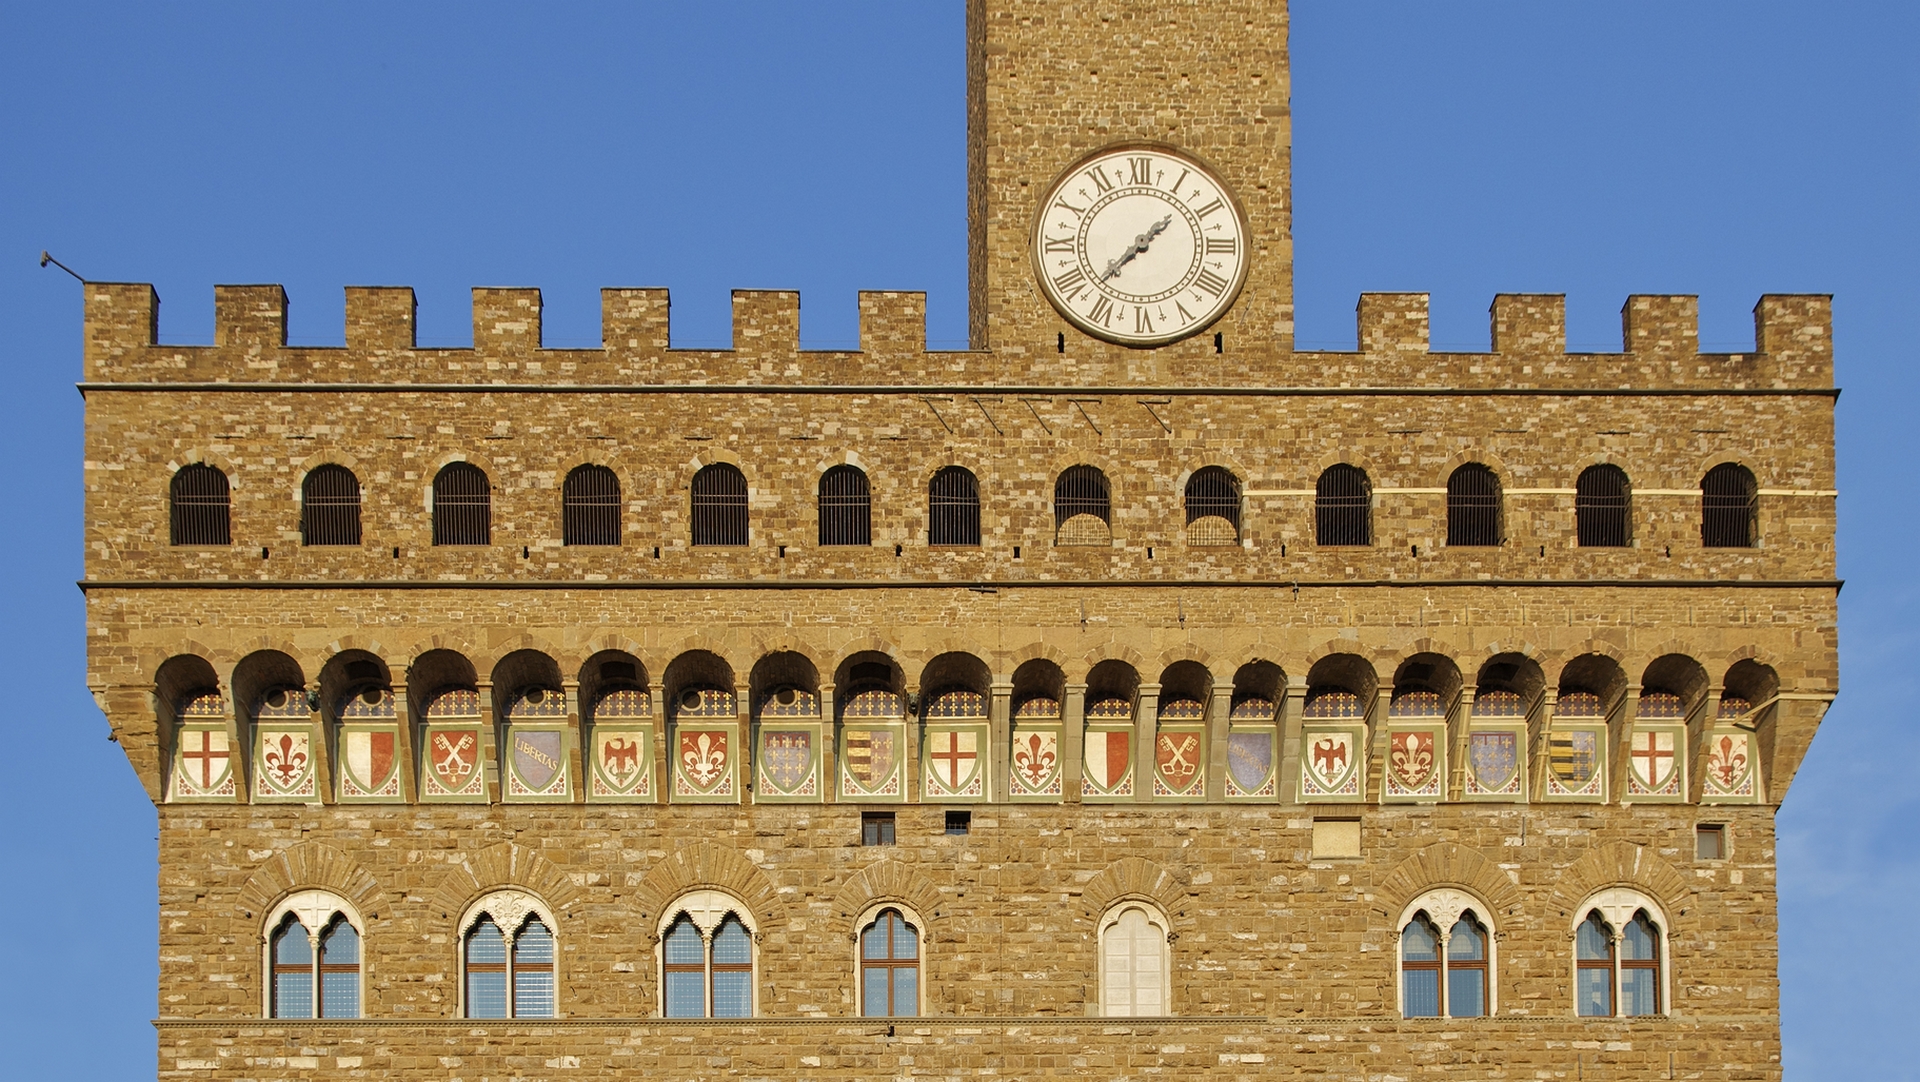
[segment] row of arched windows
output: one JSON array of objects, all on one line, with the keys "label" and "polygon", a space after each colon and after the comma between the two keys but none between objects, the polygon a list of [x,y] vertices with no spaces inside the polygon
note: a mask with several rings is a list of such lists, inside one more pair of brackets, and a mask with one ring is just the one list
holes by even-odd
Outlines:
[{"label": "row of arched windows", "polygon": [[[748,543],[749,509],[746,476],[731,464],[715,463],[698,470],[690,485],[690,542],[697,546],[740,546]],[[491,487],[485,472],[471,463],[455,462],[438,472],[431,488],[434,545],[491,544]],[[170,492],[173,545],[231,544],[229,485],[223,472],[199,462],[176,472]],[[568,545],[620,545],[622,503],[618,477],[605,465],[576,466],[564,480],[562,498],[563,540]],[[1315,489],[1315,538],[1321,546],[1373,545],[1373,489],[1364,469],[1337,463],[1320,474]],[[305,545],[361,544],[360,485],[350,469],[330,464],[313,469],[303,481],[301,531]],[[1505,541],[1502,489],[1495,470],[1479,462],[1457,467],[1446,483],[1448,546],[1497,546]],[[1581,547],[1624,547],[1633,543],[1630,479],[1617,465],[1587,467],[1577,478],[1575,493],[1576,536]],[[1727,462],[1711,469],[1701,481],[1701,543],[1707,547],[1751,547],[1754,543],[1758,488],[1750,469]],[[1057,544],[1107,544],[1111,539],[1112,505],[1109,479],[1094,465],[1075,465],[1056,479],[1054,505]],[[1208,466],[1190,476],[1184,494],[1187,541],[1196,545],[1235,545],[1241,540],[1242,490],[1240,479],[1224,467]],[[872,543],[872,496],[867,474],[853,465],[836,465],[821,475],[818,492],[818,543],[822,546],[866,546]],[[928,484],[928,543],[935,546],[977,546],[982,541],[979,480],[962,466],[939,469]]]},{"label": "row of arched windows", "polygon": [[[694,890],[669,907],[658,939],[659,1015],[668,1018],[750,1018],[758,1015],[758,933],[745,903],[718,890]],[[542,903],[519,890],[489,894],[470,906],[460,930],[460,1011],[472,1019],[558,1017],[555,924]],[[1425,894],[1410,904],[1399,930],[1399,1000],[1402,1017],[1484,1017],[1497,1012],[1495,938],[1486,906],[1451,888]],[[356,1018],[361,1016],[361,924],[349,903],[325,891],[304,891],[299,905],[283,903],[270,920],[266,937],[270,1018]],[[1575,931],[1571,988],[1575,1014],[1582,1017],[1643,1016],[1665,1014],[1664,934],[1657,904],[1630,889],[1614,887],[1589,900]],[[1128,898],[1112,906],[1098,923],[1099,1011],[1105,1017],[1172,1016],[1170,923],[1156,905]],[[915,1017],[924,1013],[924,934],[919,917],[899,905],[883,903],[859,919],[854,963],[858,1014],[869,1017]]]}]

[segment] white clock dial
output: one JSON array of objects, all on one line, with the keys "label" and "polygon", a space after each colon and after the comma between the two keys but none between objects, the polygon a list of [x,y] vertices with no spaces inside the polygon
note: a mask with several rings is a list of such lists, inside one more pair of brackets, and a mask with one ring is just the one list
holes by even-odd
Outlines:
[{"label": "white clock dial", "polygon": [[1089,334],[1131,347],[1170,343],[1205,329],[1232,305],[1244,281],[1248,263],[1245,217],[1231,191],[1210,169],[1182,153],[1167,148],[1136,145],[1106,149],[1066,170],[1049,191],[1034,224],[1032,254],[1041,290],[1066,319]]}]

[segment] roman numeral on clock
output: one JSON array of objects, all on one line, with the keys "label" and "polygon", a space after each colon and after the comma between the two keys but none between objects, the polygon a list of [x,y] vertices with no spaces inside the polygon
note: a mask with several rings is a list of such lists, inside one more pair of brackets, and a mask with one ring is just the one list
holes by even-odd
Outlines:
[{"label": "roman numeral on clock", "polygon": [[1237,247],[1237,238],[1230,237],[1226,238],[1208,237],[1205,244],[1205,253],[1210,254],[1233,254]]},{"label": "roman numeral on clock", "polygon": [[1077,266],[1054,277],[1052,281],[1057,291],[1069,301],[1076,300],[1089,286],[1084,270]]},{"label": "roman numeral on clock", "polygon": [[1114,310],[1110,300],[1104,296],[1099,296],[1088,315],[1088,320],[1105,325],[1109,323]]},{"label": "roman numeral on clock", "polygon": [[[1048,253],[1061,253],[1072,254],[1074,250],[1074,242],[1072,237],[1065,238],[1044,238],[1043,252]],[[1210,239],[1209,251],[1212,251]]]},{"label": "roman numeral on clock", "polygon": [[1107,178],[1101,168],[1097,167],[1086,171],[1084,175],[1090,178],[1096,186],[1098,192],[1105,193],[1113,187],[1112,181]]},{"label": "roman numeral on clock", "polygon": [[1223,294],[1229,286],[1228,282],[1210,270],[1203,268],[1194,281],[1195,287],[1217,297]]},{"label": "roman numeral on clock", "polygon": [[1216,199],[1204,207],[1198,209],[1194,212],[1197,219],[1203,219],[1210,214],[1216,211],[1223,209],[1224,204],[1222,199]]},{"label": "roman numeral on clock", "polygon": [[1149,157],[1128,158],[1130,174],[1129,184],[1152,186],[1152,167],[1153,159]]},{"label": "roman numeral on clock", "polygon": [[1135,306],[1135,334],[1151,334],[1154,330],[1149,312],[1142,306]]}]

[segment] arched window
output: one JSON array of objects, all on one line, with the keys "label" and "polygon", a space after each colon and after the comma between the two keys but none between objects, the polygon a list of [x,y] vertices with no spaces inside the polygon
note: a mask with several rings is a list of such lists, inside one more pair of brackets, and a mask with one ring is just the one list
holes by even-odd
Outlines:
[{"label": "arched window", "polygon": [[1494,1007],[1493,936],[1481,916],[1486,907],[1459,890],[1447,888],[1428,892],[1403,910],[1401,938],[1401,987],[1403,1017],[1481,1017],[1492,1013]]},{"label": "arched window", "polygon": [[231,543],[230,518],[230,491],[226,474],[211,465],[197,463],[184,466],[174,474],[170,487],[170,531],[172,545],[226,545]]},{"label": "arched window", "polygon": [[1702,544],[1707,547],[1752,547],[1754,543],[1757,489],[1753,474],[1745,467],[1732,463],[1723,463],[1710,470],[1702,480]]},{"label": "arched window", "polygon": [[1498,546],[1503,540],[1501,487],[1497,476],[1491,468],[1481,463],[1469,463],[1458,468],[1450,476],[1447,484],[1448,546]]},{"label": "arched window", "polygon": [[1239,479],[1230,471],[1220,466],[1209,466],[1196,471],[1188,481],[1185,493],[1185,505],[1188,543],[1192,545],[1237,545],[1240,541],[1242,489]]},{"label": "arched window", "polygon": [[570,471],[563,484],[563,540],[566,545],[616,546],[621,543],[621,497],[619,481],[613,470],[601,465],[583,464]]},{"label": "arched window", "polygon": [[471,463],[455,462],[446,466],[437,474],[433,483],[433,545],[490,545],[490,484],[486,474]]},{"label": "arched window", "polygon": [[345,900],[325,890],[304,890],[287,897],[269,914],[267,1014],[275,1018],[361,1018],[361,937],[357,915]]},{"label": "arched window", "polygon": [[747,1018],[755,1014],[754,952],[756,938],[744,905],[729,895],[713,890],[698,890],[684,896],[668,907],[661,942],[662,984],[662,1015],[671,1018]]},{"label": "arched window", "polygon": [[530,895],[514,889],[490,893],[468,908],[462,939],[463,996],[467,1018],[556,1018],[557,954],[551,915]]},{"label": "arched window", "polygon": [[1316,483],[1316,541],[1321,546],[1371,545],[1371,486],[1366,471],[1350,464],[1336,464],[1323,471]]},{"label": "arched window", "polygon": [[820,478],[818,500],[818,543],[822,546],[862,546],[871,544],[871,498],[869,482],[865,473],[856,467],[842,464],[828,469]]},{"label": "arched window", "polygon": [[691,503],[692,544],[699,546],[745,546],[748,541],[748,497],[746,480],[738,468],[726,463],[716,463],[704,467],[695,474],[691,486]]},{"label": "arched window", "polygon": [[1652,1016],[1665,1012],[1667,976],[1664,953],[1661,910],[1647,897],[1627,888],[1609,888],[1587,901],[1575,929],[1575,1012],[1581,1016]]},{"label": "arched window", "polygon": [[1624,547],[1631,543],[1630,486],[1626,473],[1617,466],[1603,464],[1589,467],[1577,477],[1575,502],[1577,542],[1582,547]]},{"label": "arched window", "polygon": [[334,464],[325,464],[309,472],[302,483],[302,543],[309,546],[330,545],[355,546],[361,544],[361,489],[356,477],[350,469]]},{"label": "arched window", "polygon": [[1076,465],[1062,472],[1057,479],[1054,500],[1056,516],[1056,545],[1105,545],[1111,543],[1111,509],[1109,484],[1101,470],[1089,465]]},{"label": "arched window", "polygon": [[862,1015],[876,1017],[911,1017],[919,1015],[919,932],[898,909],[888,908],[880,911],[860,935],[860,954]]},{"label": "arched window", "polygon": [[1102,982],[1102,1015],[1109,1017],[1156,1017],[1170,1014],[1167,999],[1169,983],[1168,932],[1164,918],[1138,903],[1120,905],[1103,920],[1100,930]]},{"label": "arched window", "polygon": [[929,483],[929,544],[937,546],[969,546],[981,544],[981,525],[980,500],[977,479],[971,471],[959,466],[948,466],[938,471]]}]

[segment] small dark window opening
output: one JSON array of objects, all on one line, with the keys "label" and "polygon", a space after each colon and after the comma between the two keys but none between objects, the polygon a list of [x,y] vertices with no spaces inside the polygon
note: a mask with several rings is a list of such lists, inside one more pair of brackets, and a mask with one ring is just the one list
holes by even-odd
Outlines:
[{"label": "small dark window opening", "polygon": [[1056,515],[1056,542],[1060,544],[1100,544],[1110,541],[1111,509],[1109,483],[1102,471],[1090,465],[1077,465],[1064,470],[1057,480],[1054,500]]},{"label": "small dark window opening", "polygon": [[748,509],[746,480],[740,470],[730,464],[716,463],[703,468],[695,474],[691,487],[692,513],[692,544],[699,546],[744,546],[748,540]]},{"label": "small dark window opening", "polygon": [[1323,546],[1364,546],[1372,544],[1371,525],[1371,486],[1367,473],[1359,467],[1342,463],[1327,468],[1316,481],[1316,543]]},{"label": "small dark window opening", "polygon": [[215,467],[204,464],[191,464],[182,468],[173,476],[170,487],[171,543],[175,545],[226,545],[231,543],[230,516],[230,488],[225,474]]},{"label": "small dark window opening", "polygon": [[457,462],[448,465],[436,476],[433,486],[433,545],[490,545],[490,484],[485,472],[468,463]]},{"label": "small dark window opening", "polygon": [[871,496],[868,478],[860,469],[850,465],[839,465],[831,468],[822,475],[819,486],[818,507],[818,541],[821,546],[862,546],[871,544]]},{"label": "small dark window opening", "polygon": [[302,543],[309,546],[331,545],[356,546],[361,543],[361,491],[356,476],[345,467],[328,463],[316,468],[307,475],[302,484]]},{"label": "small dark window opening", "polygon": [[1743,466],[1726,462],[1710,470],[1701,483],[1702,499],[1701,537],[1704,546],[1742,548],[1754,546],[1757,488],[1753,474]]},{"label": "small dark window opening", "polygon": [[862,846],[895,845],[895,815],[891,812],[862,812]]},{"label": "small dark window opening", "polygon": [[1630,488],[1627,476],[1619,467],[1611,465],[1596,465],[1582,472],[1577,479],[1575,505],[1578,544],[1582,547],[1624,547],[1630,543]]},{"label": "small dark window opening", "polygon": [[1492,469],[1483,464],[1470,463],[1460,467],[1449,477],[1447,486],[1448,546],[1498,546],[1503,540],[1500,482]]},{"label": "small dark window opening", "polygon": [[620,544],[621,514],[621,497],[618,477],[606,466],[587,464],[576,467],[567,476],[563,485],[563,540],[566,545],[593,545],[612,546]]},{"label": "small dark window opening", "polygon": [[1702,825],[1696,826],[1696,860],[1723,860],[1726,856],[1725,829],[1723,825]]},{"label": "small dark window opening", "polygon": [[978,481],[972,472],[960,466],[948,466],[938,471],[929,483],[929,544],[936,546],[976,546],[981,544],[981,517]]},{"label": "small dark window opening", "polygon": [[1209,466],[1196,471],[1188,481],[1184,498],[1189,545],[1230,545],[1239,543],[1241,519],[1241,485],[1237,477],[1224,467]]},{"label": "small dark window opening", "polygon": [[944,834],[954,836],[964,836],[970,833],[971,812],[966,810],[947,810],[945,814],[944,825]]}]

